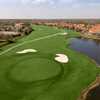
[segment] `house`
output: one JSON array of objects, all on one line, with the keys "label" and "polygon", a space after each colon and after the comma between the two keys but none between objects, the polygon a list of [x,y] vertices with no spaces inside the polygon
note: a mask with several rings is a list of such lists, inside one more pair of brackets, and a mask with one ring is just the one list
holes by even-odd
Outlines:
[{"label": "house", "polygon": [[91,26],[93,27],[89,29],[89,33],[100,33],[100,24],[95,24],[97,25]]}]

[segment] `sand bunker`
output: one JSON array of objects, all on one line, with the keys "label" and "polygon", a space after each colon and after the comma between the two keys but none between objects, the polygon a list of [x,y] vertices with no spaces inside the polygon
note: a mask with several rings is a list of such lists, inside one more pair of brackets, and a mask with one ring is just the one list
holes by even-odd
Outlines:
[{"label": "sand bunker", "polygon": [[60,33],[60,35],[67,35],[69,33],[65,32],[67,33]]},{"label": "sand bunker", "polygon": [[34,53],[38,51],[34,49],[27,49],[23,50],[15,53],[21,54],[28,53]]},{"label": "sand bunker", "polygon": [[65,54],[56,54],[57,58],[56,56],[55,59],[57,62],[64,63],[68,63],[69,59],[68,58]]}]

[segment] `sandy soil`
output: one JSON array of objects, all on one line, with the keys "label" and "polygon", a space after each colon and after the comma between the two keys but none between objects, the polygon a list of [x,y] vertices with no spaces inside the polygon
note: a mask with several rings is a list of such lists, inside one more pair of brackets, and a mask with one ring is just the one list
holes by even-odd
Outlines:
[{"label": "sandy soil", "polygon": [[23,50],[15,53],[22,54],[31,52],[34,53],[38,51],[34,49],[33,49],[27,49]]},{"label": "sandy soil", "polygon": [[69,33],[65,32],[67,33],[62,33],[59,35],[67,35]]},{"label": "sandy soil", "polygon": [[68,58],[65,54],[56,54],[57,58],[56,56],[55,59],[57,62],[64,63],[68,63],[69,59]]}]

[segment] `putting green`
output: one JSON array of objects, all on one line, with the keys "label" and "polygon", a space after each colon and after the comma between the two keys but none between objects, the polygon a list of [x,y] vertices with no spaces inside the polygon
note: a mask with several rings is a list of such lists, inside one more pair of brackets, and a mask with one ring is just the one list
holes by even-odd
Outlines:
[{"label": "putting green", "polygon": [[43,80],[49,79],[54,77],[58,75],[59,75],[59,74],[61,70],[59,63],[57,63],[54,61],[49,59],[43,58],[30,58],[32,59],[28,59],[16,64],[11,70],[10,75],[11,78],[16,81],[21,82],[33,82]]}]

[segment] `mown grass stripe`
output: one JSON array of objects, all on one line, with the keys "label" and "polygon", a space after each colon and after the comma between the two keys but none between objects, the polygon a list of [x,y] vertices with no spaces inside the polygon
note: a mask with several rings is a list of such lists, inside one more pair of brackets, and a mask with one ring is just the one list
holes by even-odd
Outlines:
[{"label": "mown grass stripe", "polygon": [[12,47],[0,53],[0,56],[12,50],[25,44],[37,41],[41,40],[46,39],[57,36],[58,35],[62,33],[56,33],[56,34],[44,36],[42,37],[40,37],[36,39],[25,42],[22,43]]}]

